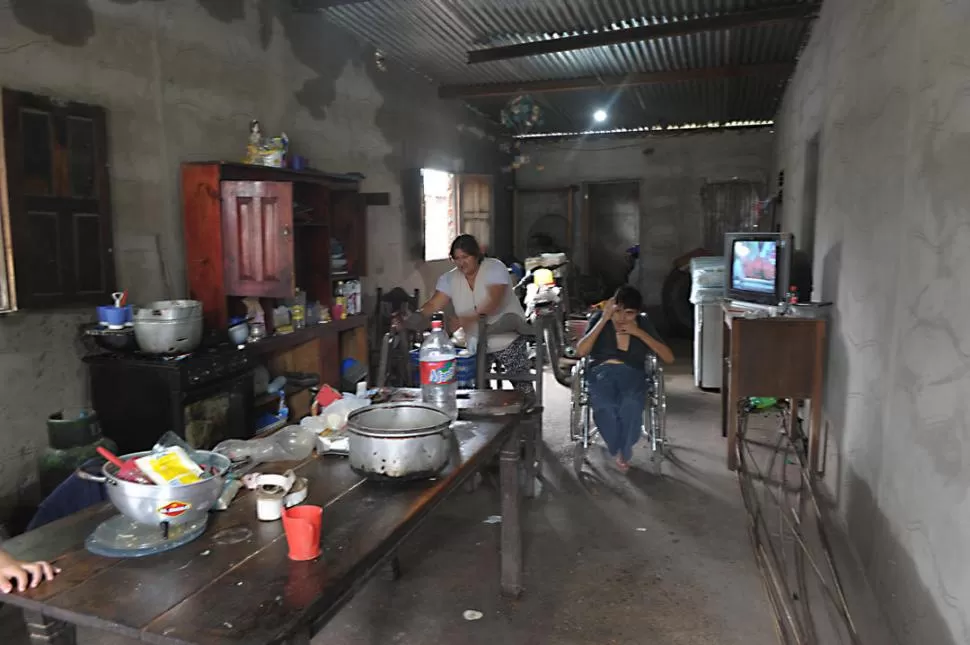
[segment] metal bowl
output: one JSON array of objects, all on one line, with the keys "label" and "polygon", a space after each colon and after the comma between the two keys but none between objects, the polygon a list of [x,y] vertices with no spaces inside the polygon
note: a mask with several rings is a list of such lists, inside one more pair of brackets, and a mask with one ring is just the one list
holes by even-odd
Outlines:
[{"label": "metal bowl", "polygon": [[[183,485],[160,485],[140,484],[116,478],[117,466],[108,462],[102,466],[100,476],[81,470],[77,471],[80,478],[105,484],[109,498],[119,512],[135,522],[152,525],[167,524],[171,526],[190,523],[203,518],[214,505],[222,492],[225,478],[231,466],[230,460],[225,456],[209,451],[195,451],[193,455],[201,465],[214,472],[212,476],[198,483]],[[123,461],[149,455],[150,450],[122,456]]]}]

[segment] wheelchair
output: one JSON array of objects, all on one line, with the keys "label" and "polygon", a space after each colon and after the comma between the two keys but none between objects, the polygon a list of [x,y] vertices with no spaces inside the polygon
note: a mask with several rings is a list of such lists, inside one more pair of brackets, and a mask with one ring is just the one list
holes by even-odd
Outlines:
[{"label": "wheelchair", "polygon": [[[663,368],[655,355],[649,354],[645,370],[648,383],[644,413],[642,431],[649,444],[651,451],[650,459],[656,472],[660,472],[667,448],[666,421],[666,400]],[[571,389],[570,437],[583,451],[587,450],[594,440],[597,432],[593,419],[588,386],[590,363],[587,357],[582,359],[573,367]]]}]

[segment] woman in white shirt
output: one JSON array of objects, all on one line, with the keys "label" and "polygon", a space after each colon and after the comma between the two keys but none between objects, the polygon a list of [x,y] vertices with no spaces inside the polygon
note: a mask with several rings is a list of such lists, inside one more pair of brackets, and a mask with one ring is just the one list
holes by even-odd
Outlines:
[{"label": "woman in white shirt", "polygon": [[[435,292],[421,308],[420,313],[425,317],[444,309],[450,301],[458,318],[449,321],[448,329],[451,334],[461,328],[470,347],[477,345],[478,317],[484,315],[489,326],[496,328],[496,333],[488,333],[488,348],[478,347],[478,351],[487,351],[489,357],[499,363],[506,373],[522,373],[530,369],[526,339],[514,331],[497,331],[501,329],[509,330],[526,325],[524,311],[513,291],[512,279],[505,264],[496,259],[485,257],[478,242],[473,236],[465,234],[457,237],[452,243],[449,255],[456,266],[438,278]],[[515,388],[523,392],[531,403],[534,394],[532,382],[516,382]]]}]

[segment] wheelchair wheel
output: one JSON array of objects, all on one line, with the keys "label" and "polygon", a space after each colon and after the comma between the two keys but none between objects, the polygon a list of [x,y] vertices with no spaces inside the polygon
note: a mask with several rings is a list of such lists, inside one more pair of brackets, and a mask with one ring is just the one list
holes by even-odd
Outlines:
[{"label": "wheelchair wheel", "polygon": [[658,364],[654,357],[652,373],[645,411],[645,417],[644,430],[650,443],[651,453],[650,458],[656,472],[660,474],[665,454],[667,440],[665,427],[666,403],[663,368]]},{"label": "wheelchair wheel", "polygon": [[574,442],[580,442],[583,449],[588,448],[595,433],[593,426],[591,410],[589,406],[589,400],[584,360],[574,366],[572,372],[570,422],[570,439]]}]

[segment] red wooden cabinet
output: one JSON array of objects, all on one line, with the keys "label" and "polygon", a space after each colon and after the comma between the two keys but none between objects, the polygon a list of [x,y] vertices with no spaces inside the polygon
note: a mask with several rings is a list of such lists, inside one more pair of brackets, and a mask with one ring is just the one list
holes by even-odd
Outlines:
[{"label": "red wooden cabinet", "polygon": [[292,296],[294,292],[294,265],[292,184],[280,182],[224,181],[221,183],[225,284],[227,295],[284,298]]},{"label": "red wooden cabinet", "polygon": [[332,282],[337,278],[330,269],[330,238],[338,239],[344,247],[348,261],[348,270],[358,277],[366,274],[366,200],[359,192],[360,175],[338,175],[312,171],[295,171],[223,162],[187,163],[182,165],[182,191],[187,274],[191,298],[202,301],[206,325],[211,329],[224,329],[228,323],[231,297],[258,297],[262,299],[265,307],[274,305],[273,300],[292,297],[297,288],[305,290],[309,300],[332,306]]}]

